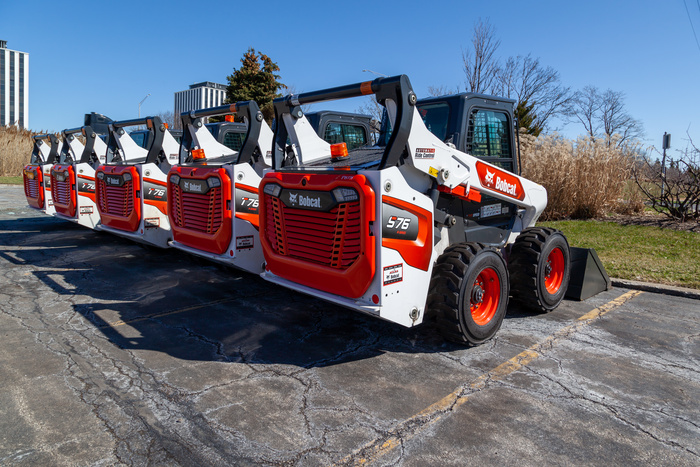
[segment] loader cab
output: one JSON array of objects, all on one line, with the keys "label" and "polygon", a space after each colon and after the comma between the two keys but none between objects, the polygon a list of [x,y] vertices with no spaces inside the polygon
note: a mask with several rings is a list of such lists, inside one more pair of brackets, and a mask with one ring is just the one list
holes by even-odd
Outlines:
[{"label": "loader cab", "polygon": [[[517,154],[517,141],[515,137],[513,109],[516,102],[514,100],[475,93],[461,93],[459,94],[428,98],[419,100],[416,105],[427,129],[444,142],[452,144],[459,150],[516,174],[520,171]],[[385,111],[382,118],[379,145],[385,147],[391,134],[391,126]]]},{"label": "loader cab", "polygon": [[[154,133],[149,130],[135,130],[129,133],[129,135],[136,144],[143,148],[148,150],[152,145],[154,137]],[[177,143],[180,143],[182,139],[182,130],[169,130],[169,132],[173,137]]]},{"label": "loader cab", "polygon": [[371,117],[366,115],[332,111],[307,112],[306,116],[312,126],[316,131],[318,135],[330,144],[345,142],[349,151],[360,147],[365,146],[371,142]]},{"label": "loader cab", "polygon": [[207,128],[217,141],[230,149],[237,152],[241,150],[247,133],[247,125],[243,123],[231,122],[220,122],[218,123],[213,123],[205,124],[206,129]]}]

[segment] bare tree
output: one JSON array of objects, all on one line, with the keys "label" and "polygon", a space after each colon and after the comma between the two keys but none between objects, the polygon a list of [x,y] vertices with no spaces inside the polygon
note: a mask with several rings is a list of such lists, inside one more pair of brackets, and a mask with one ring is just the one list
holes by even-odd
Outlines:
[{"label": "bare tree", "polygon": [[447,95],[459,93],[459,87],[451,88],[444,85],[438,86],[428,86],[428,95],[434,97],[442,96]]},{"label": "bare tree", "polygon": [[182,125],[179,116],[176,117],[173,111],[168,110],[159,112],[156,116],[160,118],[162,122],[167,124],[170,129],[180,129]]},{"label": "bare tree", "polygon": [[494,84],[499,69],[497,57],[495,55],[501,41],[495,38],[495,29],[486,19],[486,23],[480,19],[475,25],[472,41],[472,45],[473,49],[462,50],[463,67],[466,77],[466,90],[470,92],[481,93],[489,92]]},{"label": "bare tree", "polygon": [[641,122],[630,116],[624,106],[624,92],[609,90],[601,92],[598,88],[588,85],[574,95],[569,110],[570,120],[581,124],[591,139],[603,138],[608,146],[615,144],[619,148],[630,141],[643,136],[644,132]]},{"label": "bare tree", "polygon": [[598,90],[593,86],[588,85],[581,90],[575,93],[569,109],[569,114],[570,120],[582,124],[590,139],[594,141],[598,132],[600,123],[598,117],[601,105]]},{"label": "bare tree", "polygon": [[572,100],[571,88],[561,85],[559,73],[551,67],[544,67],[540,62],[539,58],[534,58],[529,54],[525,56],[509,57],[503,66],[499,68],[492,90],[494,94],[516,99],[519,106],[528,107],[533,118],[532,124],[536,127],[545,128],[548,120],[553,117],[565,113]]}]

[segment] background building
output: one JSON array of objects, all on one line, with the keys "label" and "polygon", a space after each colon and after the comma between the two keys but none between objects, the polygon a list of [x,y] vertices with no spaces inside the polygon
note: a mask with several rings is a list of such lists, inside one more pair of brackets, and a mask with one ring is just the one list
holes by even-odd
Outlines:
[{"label": "background building", "polygon": [[22,128],[28,128],[28,54],[26,53],[7,49],[7,42],[0,39],[0,125],[16,125]]},{"label": "background building", "polygon": [[182,112],[203,109],[223,105],[226,94],[226,85],[210,82],[203,82],[190,85],[188,90],[181,91],[174,93],[174,111],[176,124],[180,126],[180,116]]}]

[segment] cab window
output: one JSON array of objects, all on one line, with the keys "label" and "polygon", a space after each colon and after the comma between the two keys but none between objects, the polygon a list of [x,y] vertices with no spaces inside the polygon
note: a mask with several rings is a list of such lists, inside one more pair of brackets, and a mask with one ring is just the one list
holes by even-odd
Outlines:
[{"label": "cab window", "polygon": [[510,139],[510,129],[507,115],[505,113],[481,109],[475,109],[470,114],[467,138],[467,152],[473,156],[483,159],[506,170],[513,171],[513,164]]},{"label": "cab window", "polygon": [[447,103],[442,102],[422,105],[418,105],[418,110],[427,129],[442,141],[446,140],[449,114],[450,109]]},{"label": "cab window", "polygon": [[245,138],[245,133],[233,132],[229,131],[224,134],[223,144],[234,151],[240,151]]},{"label": "cab window", "polygon": [[340,123],[329,123],[326,127],[324,135],[324,140],[331,144],[345,142],[349,151],[367,144],[367,135],[364,127],[360,125],[355,125]]}]

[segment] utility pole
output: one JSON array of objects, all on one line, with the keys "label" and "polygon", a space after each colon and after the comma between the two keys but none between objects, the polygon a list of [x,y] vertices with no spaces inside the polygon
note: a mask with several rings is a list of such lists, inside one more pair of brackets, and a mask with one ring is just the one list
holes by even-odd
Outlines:
[{"label": "utility pole", "polygon": [[152,94],[150,93],[149,93],[139,102],[138,107],[138,116],[140,119],[140,111],[142,103]]},{"label": "utility pole", "polygon": [[661,192],[661,198],[664,198],[664,193],[666,181],[666,170],[665,166],[666,156],[666,150],[670,148],[671,140],[671,135],[665,132],[663,138],[662,144],[663,152],[661,168],[662,181]]}]

